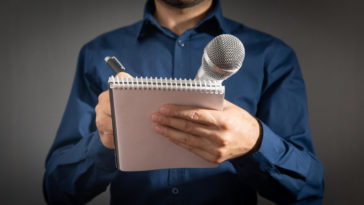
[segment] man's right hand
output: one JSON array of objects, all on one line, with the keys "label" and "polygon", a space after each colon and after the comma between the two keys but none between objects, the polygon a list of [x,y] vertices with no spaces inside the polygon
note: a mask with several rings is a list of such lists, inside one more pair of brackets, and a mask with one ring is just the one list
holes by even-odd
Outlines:
[{"label": "man's right hand", "polygon": [[[108,90],[103,92],[98,96],[98,103],[95,108],[96,114],[96,125],[99,133],[100,139],[102,143],[106,148],[113,149],[115,148],[114,141],[112,122],[111,113],[110,100],[109,96],[109,92]],[[122,77],[133,77],[127,73],[123,72],[119,73],[117,76]]]}]

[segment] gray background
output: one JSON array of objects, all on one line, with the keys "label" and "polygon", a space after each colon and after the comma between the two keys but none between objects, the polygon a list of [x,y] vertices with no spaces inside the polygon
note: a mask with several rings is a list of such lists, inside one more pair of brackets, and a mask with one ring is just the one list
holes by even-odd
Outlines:
[{"label": "gray background", "polygon": [[[83,44],[102,33],[134,22],[142,17],[144,0],[133,1],[111,0],[31,0],[1,0],[0,13],[1,32],[0,37],[0,87],[1,91],[0,112],[0,148],[1,152],[0,187],[0,204],[44,204],[41,186],[46,154],[51,145],[62,116],[72,83],[78,52]],[[363,141],[364,125],[362,121],[364,100],[362,93],[363,68],[364,4],[360,1],[308,0],[304,1],[284,0],[246,0],[242,1],[222,0],[223,11],[226,16],[252,27],[272,34],[282,39],[296,50],[301,65],[307,88],[311,128],[318,157],[324,163],[326,186],[324,204],[360,204],[364,181],[363,150]],[[104,194],[93,200],[92,204],[108,204],[108,194]],[[259,199],[261,204],[269,204],[266,200]]]}]

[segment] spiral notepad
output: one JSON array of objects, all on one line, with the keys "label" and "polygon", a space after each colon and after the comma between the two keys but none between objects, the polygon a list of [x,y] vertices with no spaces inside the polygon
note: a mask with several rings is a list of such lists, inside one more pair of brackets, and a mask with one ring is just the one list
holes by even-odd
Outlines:
[{"label": "spiral notepad", "polygon": [[222,110],[223,106],[225,87],[214,81],[190,80],[159,78],[141,78],[109,77],[110,98],[114,132],[116,166],[123,171],[138,171],[171,168],[204,168],[215,167],[219,164],[212,163],[205,160],[183,148],[171,142],[165,137],[158,134],[154,131],[154,124],[151,120],[152,113],[157,112],[163,104],[168,104],[191,105],[217,110]]}]

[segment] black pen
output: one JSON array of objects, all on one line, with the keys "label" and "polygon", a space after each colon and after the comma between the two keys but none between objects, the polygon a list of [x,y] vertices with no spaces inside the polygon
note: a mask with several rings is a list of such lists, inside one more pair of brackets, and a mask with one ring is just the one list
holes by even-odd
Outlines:
[{"label": "black pen", "polygon": [[113,70],[115,74],[117,74],[121,72],[125,72],[125,68],[115,56],[109,57],[111,56],[106,56],[104,60],[105,60],[106,64]]}]

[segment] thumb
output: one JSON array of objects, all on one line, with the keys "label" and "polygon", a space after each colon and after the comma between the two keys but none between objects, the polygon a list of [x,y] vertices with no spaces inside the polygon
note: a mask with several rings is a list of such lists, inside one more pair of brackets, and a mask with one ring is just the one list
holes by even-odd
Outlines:
[{"label": "thumb", "polygon": [[116,76],[119,77],[127,77],[132,78],[134,77],[129,74],[125,72],[119,72],[119,74],[118,72]]}]

